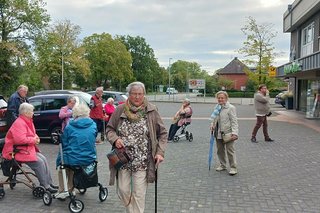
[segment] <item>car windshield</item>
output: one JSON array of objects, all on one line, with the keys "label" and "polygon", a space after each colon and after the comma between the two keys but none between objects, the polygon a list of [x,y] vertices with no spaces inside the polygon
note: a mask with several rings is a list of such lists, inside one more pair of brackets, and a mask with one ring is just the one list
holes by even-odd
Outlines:
[{"label": "car windshield", "polygon": [[90,104],[90,101],[92,96],[90,94],[82,92],[78,92],[80,93],[75,93],[82,98],[87,104]]},{"label": "car windshield", "polygon": [[128,98],[125,94],[121,94],[120,96],[120,100],[118,101],[122,101],[125,102]]}]

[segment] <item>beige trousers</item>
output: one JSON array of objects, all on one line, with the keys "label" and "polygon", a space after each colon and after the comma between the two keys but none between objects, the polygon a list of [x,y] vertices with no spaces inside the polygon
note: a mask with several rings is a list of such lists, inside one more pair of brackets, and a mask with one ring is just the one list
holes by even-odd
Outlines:
[{"label": "beige trousers", "polygon": [[[119,170],[118,175],[119,194],[120,198],[124,204],[125,205],[129,204],[126,208],[126,212],[129,213],[142,213],[144,212],[145,204],[145,198],[147,187],[146,171],[142,171],[132,172],[132,185],[131,182],[131,172],[127,170]],[[132,197],[131,194],[131,187],[132,189]],[[131,199],[130,201],[130,197],[131,195]]]},{"label": "beige trousers", "polygon": [[[70,192],[72,192],[73,188],[73,177],[74,173],[71,169],[67,168],[65,168],[66,170],[66,174],[68,190]],[[58,169],[59,188],[58,190],[59,192],[63,192],[64,191],[63,178],[61,169]]]},{"label": "beige trousers", "polygon": [[228,156],[229,164],[230,164],[230,168],[237,168],[236,157],[234,146],[234,141],[229,142],[225,143],[222,142],[222,139],[217,139],[217,143],[216,141],[217,147],[217,153],[220,163],[221,166],[226,168],[226,155]]}]

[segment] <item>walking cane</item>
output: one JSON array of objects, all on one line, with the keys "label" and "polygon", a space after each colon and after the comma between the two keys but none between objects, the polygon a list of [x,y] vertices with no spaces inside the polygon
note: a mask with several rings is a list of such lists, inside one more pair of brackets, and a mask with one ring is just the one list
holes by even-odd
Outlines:
[{"label": "walking cane", "polygon": [[104,142],[106,139],[106,129],[105,122],[105,118],[103,118],[103,134]]},{"label": "walking cane", "polygon": [[155,175],[155,213],[157,213],[157,184],[158,174],[158,170],[156,166]]}]

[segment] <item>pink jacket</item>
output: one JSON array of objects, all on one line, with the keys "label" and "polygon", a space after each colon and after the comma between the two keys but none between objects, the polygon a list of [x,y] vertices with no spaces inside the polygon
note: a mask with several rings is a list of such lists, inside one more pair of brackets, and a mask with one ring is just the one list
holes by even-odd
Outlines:
[{"label": "pink jacket", "polygon": [[188,106],[184,108],[184,112],[186,113],[181,114],[180,112],[179,114],[180,118],[178,122],[178,126],[181,126],[186,123],[191,123],[191,118],[193,111],[192,113],[192,108],[189,106]]},{"label": "pink jacket", "polygon": [[37,161],[36,152],[39,152],[39,150],[36,146],[35,142],[36,134],[35,128],[33,122],[33,120],[26,117],[21,114],[15,121],[9,130],[5,138],[5,142],[4,147],[2,152],[2,156],[6,159],[12,159],[11,153],[13,152],[13,145],[22,145],[17,147],[20,151],[15,155],[15,159],[20,162],[26,162]]},{"label": "pink jacket", "polygon": [[106,104],[104,107],[105,112],[108,116],[109,117],[105,120],[108,121],[109,121],[110,118],[112,114],[115,110],[115,108],[113,104]]},{"label": "pink jacket", "polygon": [[69,106],[65,106],[61,108],[59,114],[59,118],[63,120],[62,125],[62,131],[63,131],[65,127],[68,123],[70,119],[72,116],[72,110],[67,107]]}]

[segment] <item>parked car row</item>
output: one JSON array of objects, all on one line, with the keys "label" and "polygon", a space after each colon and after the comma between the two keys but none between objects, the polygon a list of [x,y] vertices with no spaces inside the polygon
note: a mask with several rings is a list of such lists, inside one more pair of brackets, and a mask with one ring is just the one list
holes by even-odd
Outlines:
[{"label": "parked car row", "polygon": [[[61,127],[62,121],[59,117],[60,108],[67,105],[67,101],[70,96],[74,96],[77,100],[76,104],[86,104],[89,106],[92,95],[96,93],[93,91],[87,93],[79,91],[69,90],[45,90],[34,93],[35,95],[29,98],[29,102],[34,106],[34,116],[33,120],[35,127],[36,131],[40,138],[49,139],[54,143],[56,143],[58,139],[55,133],[61,133]],[[3,96],[0,95],[0,142],[4,142],[5,136],[8,130],[7,123],[5,119],[5,113],[7,109],[7,103]],[[127,96],[121,92],[108,91],[104,91],[103,100],[105,103],[109,97],[112,97],[115,101],[116,106],[123,103],[127,100]]]}]

